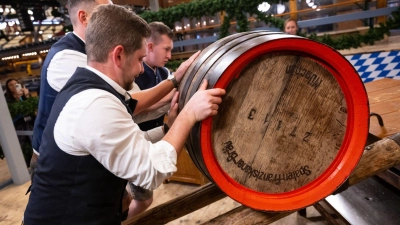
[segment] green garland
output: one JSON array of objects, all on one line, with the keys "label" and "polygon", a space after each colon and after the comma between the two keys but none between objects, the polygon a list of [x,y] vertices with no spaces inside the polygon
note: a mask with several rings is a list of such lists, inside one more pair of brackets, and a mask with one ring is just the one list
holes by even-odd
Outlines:
[{"label": "green garland", "polygon": [[[244,32],[249,30],[249,23],[246,17],[246,13],[252,15],[256,15],[256,19],[263,21],[268,26],[276,27],[283,30],[284,20],[274,17],[258,11],[258,5],[266,1],[264,0],[199,0],[177,5],[173,7],[160,9],[158,12],[152,12],[146,11],[140,15],[148,22],[159,21],[163,22],[172,28],[175,22],[181,21],[181,19],[185,17],[190,19],[195,18],[200,18],[203,16],[211,16],[222,11],[226,12],[220,31],[220,38],[224,37],[229,35],[230,22],[236,19],[238,28],[238,32]],[[386,24],[380,23],[380,27],[370,28],[366,34],[362,35],[358,33],[356,34],[343,35],[335,39],[326,34],[319,37],[315,33],[308,35],[300,32],[299,35],[324,43],[338,50],[344,49],[357,48],[364,44],[372,45],[377,41],[382,40],[385,35],[390,35],[389,29],[400,29],[400,8],[392,13],[392,18],[389,18]],[[288,0],[278,1],[280,0],[269,0],[268,4],[276,4],[282,2],[287,2]]]},{"label": "green garland", "polygon": [[173,71],[177,71],[176,70],[180,65],[181,63],[185,61],[186,60],[180,59],[176,60],[168,61],[165,66],[167,68]]},{"label": "green garland", "polygon": [[[173,28],[175,22],[178,22],[185,17],[190,19],[195,18],[200,18],[203,16],[212,16],[220,12],[225,11],[226,15],[224,19],[224,23],[222,24],[220,38],[227,36],[229,33],[230,22],[236,19],[239,32],[249,31],[249,23],[246,17],[246,13],[252,14],[261,15],[258,10],[258,6],[266,0],[197,0],[186,3],[184,3],[168,8],[163,8],[156,12],[151,12],[147,11],[139,15],[149,23],[155,21],[161,21],[170,27]],[[265,17],[265,13],[263,16],[263,21],[267,24],[278,25],[283,23],[280,19],[269,16]],[[276,4],[282,2],[286,2],[289,0],[269,0],[269,4]]]}]

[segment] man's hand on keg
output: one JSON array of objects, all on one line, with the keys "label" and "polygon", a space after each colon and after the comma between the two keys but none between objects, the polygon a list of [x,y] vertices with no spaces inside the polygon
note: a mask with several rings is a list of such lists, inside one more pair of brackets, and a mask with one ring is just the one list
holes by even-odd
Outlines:
[{"label": "man's hand on keg", "polygon": [[215,116],[218,112],[219,105],[222,101],[221,95],[225,95],[226,91],[223,89],[219,88],[207,89],[208,81],[204,80],[198,91],[195,93],[184,107],[181,113],[187,114],[188,118],[194,123],[202,120],[210,116]]},{"label": "man's hand on keg", "polygon": [[171,127],[175,120],[178,114],[178,103],[179,93],[177,92],[176,91],[173,97],[170,105],[170,109],[168,113],[168,118],[166,124],[169,126],[167,127]]},{"label": "man's hand on keg", "polygon": [[189,67],[194,61],[197,58],[201,51],[198,51],[189,58],[189,59],[182,63],[174,73],[175,78],[178,83],[180,83],[182,80],[184,75]]}]

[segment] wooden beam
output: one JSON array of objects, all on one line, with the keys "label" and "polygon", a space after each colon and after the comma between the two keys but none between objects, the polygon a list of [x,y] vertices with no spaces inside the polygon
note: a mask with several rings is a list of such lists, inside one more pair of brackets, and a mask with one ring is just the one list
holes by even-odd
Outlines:
[{"label": "wooden beam", "polygon": [[180,52],[172,53],[171,60],[178,60],[185,59],[185,60],[189,58],[191,56],[199,50],[194,50],[196,51],[190,51]]},{"label": "wooden beam", "polygon": [[137,224],[144,225],[165,224],[178,218],[195,211],[227,196],[221,190],[212,183],[209,183],[201,187],[190,193],[171,200],[165,203],[148,210],[141,214],[131,219],[124,221],[121,225],[130,225]]},{"label": "wooden beam", "polygon": [[294,212],[264,212],[258,211],[248,208],[244,206],[240,206],[236,208],[207,222],[206,222],[201,225],[220,225],[243,224],[255,224],[260,225],[269,224],[287,216]]},{"label": "wooden beam", "polygon": [[353,172],[349,178],[349,186],[353,185],[372,176],[376,175],[381,172],[400,164],[400,154],[399,141],[395,139],[400,139],[400,133],[396,133],[396,134],[367,146],[366,150],[356,168]]},{"label": "wooden beam", "polygon": [[[221,199],[227,196],[221,190],[211,183],[209,183],[190,193],[171,200],[161,205],[155,207],[129,220],[123,222],[122,225],[141,224],[147,224],[151,225],[156,224],[164,224],[174,220]],[[366,150],[357,166],[349,178],[348,182],[349,186],[353,185],[392,167],[400,163],[400,132],[390,137],[374,143],[366,147]],[[292,213],[293,212],[262,212],[251,209],[244,206],[241,206],[232,210],[209,221],[204,224],[232,224],[240,220],[241,222],[236,224],[253,224],[259,221],[257,224],[269,224]]]}]

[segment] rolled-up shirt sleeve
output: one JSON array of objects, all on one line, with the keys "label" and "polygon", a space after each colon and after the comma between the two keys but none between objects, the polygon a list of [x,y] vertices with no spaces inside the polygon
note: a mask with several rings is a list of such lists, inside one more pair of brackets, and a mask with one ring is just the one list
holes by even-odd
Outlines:
[{"label": "rolled-up shirt sleeve", "polygon": [[153,143],[160,141],[164,136],[164,132],[162,127],[161,126],[153,129],[149,130],[145,132],[145,138]]},{"label": "rolled-up shirt sleeve", "polygon": [[114,96],[108,92],[96,89],[90,89],[82,92],[73,96],[67,103],[61,113],[56,123],[54,130],[57,145],[65,152],[74,155],[84,155],[91,154],[107,169],[120,178],[126,179],[136,185],[146,189],[152,190],[158,187],[165,179],[169,177],[177,170],[176,166],[177,156],[176,151],[172,145],[165,141],[161,141],[153,143],[149,139],[148,134],[140,130],[137,124],[133,122],[132,117],[126,110],[125,106]]}]

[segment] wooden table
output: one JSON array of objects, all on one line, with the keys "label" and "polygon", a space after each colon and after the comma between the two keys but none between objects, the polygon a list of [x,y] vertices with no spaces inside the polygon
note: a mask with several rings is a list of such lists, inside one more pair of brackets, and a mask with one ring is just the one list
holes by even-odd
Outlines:
[{"label": "wooden table", "polygon": [[383,127],[380,126],[376,117],[370,117],[370,125],[369,132],[381,138],[400,132],[400,80],[396,80],[388,78],[383,79],[371,82],[365,84],[365,86],[368,96],[370,108],[370,112],[379,114],[382,118],[384,123]]}]

